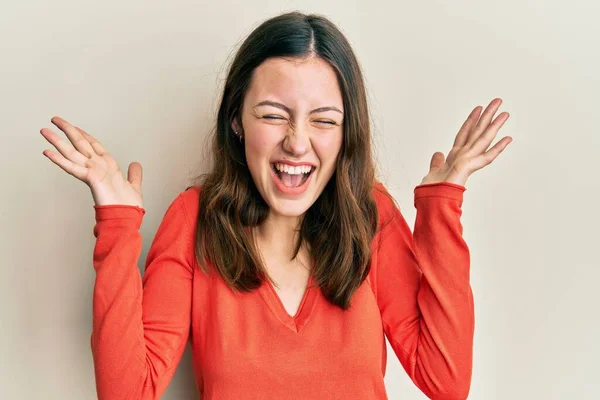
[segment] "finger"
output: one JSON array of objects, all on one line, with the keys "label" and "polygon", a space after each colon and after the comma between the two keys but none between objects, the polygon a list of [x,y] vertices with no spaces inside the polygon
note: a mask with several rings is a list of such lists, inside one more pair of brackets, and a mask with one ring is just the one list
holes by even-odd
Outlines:
[{"label": "finger", "polygon": [[48,142],[52,144],[60,153],[63,157],[72,162],[84,167],[89,158],[79,152],[65,140],[50,130],[46,128],[42,128],[40,132]]},{"label": "finger", "polygon": [[103,156],[106,152],[106,151],[103,145],[96,139],[91,135],[83,130],[79,127],[75,126],[75,127],[88,141],[91,145],[94,150],[99,156]]},{"label": "finger", "polygon": [[500,129],[504,124],[509,117],[510,116],[508,112],[503,112],[497,116],[495,120],[490,124],[486,130],[473,144],[471,148],[472,153],[477,155],[482,153],[487,150],[490,145],[493,141],[497,134]]},{"label": "finger", "polygon": [[56,116],[51,119],[51,122],[55,125],[62,131],[63,131],[69,140],[78,151],[85,156],[89,158],[96,154],[90,143],[88,141],[76,128],[65,120],[60,117]]},{"label": "finger", "polygon": [[461,127],[457,135],[453,144],[453,148],[458,148],[464,146],[468,138],[470,131],[477,121],[481,113],[482,107],[478,106],[472,110],[470,114]]},{"label": "finger", "polygon": [[67,159],[60,154],[47,149],[43,151],[44,155],[61,168],[68,173],[73,176],[80,180],[85,182],[87,175],[87,168],[78,165]]},{"label": "finger", "polygon": [[502,99],[496,98],[492,100],[482,115],[474,129],[470,133],[469,137],[466,144],[468,146],[472,145],[482,133],[488,126],[494,115],[502,103]]},{"label": "finger", "polygon": [[140,163],[136,162],[132,162],[128,168],[128,180],[137,191],[141,193],[141,186],[143,174],[142,167]]},{"label": "finger", "polygon": [[491,148],[488,151],[473,159],[470,164],[476,170],[480,169],[488,165],[493,162],[504,149],[512,142],[512,138],[507,136],[498,142]]},{"label": "finger", "polygon": [[432,169],[436,169],[442,167],[445,161],[445,157],[443,153],[441,152],[435,152],[432,157],[430,163],[430,170]]}]

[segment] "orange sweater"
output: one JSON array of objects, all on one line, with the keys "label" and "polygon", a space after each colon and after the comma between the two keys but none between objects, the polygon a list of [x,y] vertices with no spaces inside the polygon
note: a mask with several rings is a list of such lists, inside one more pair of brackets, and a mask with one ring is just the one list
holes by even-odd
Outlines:
[{"label": "orange sweater", "polygon": [[193,239],[200,189],[196,187],[180,193],[165,213],[148,253],[145,273],[142,279],[137,265],[142,247],[142,238],[139,232],[145,210],[139,207],[117,205],[95,206],[95,245],[93,260],[96,276],[93,298],[93,331],[91,337],[98,399],[159,399],[172,378],[189,338],[192,346],[195,374],[199,391],[204,400],[285,399],[337,399],[350,400],[387,399],[384,382],[386,364],[385,335],[410,378],[431,399],[463,399],[467,397],[471,379],[474,315],[472,295],[469,279],[469,250],[462,237],[461,212],[464,186],[444,182],[417,186],[414,191],[414,202],[417,212],[413,235],[397,206],[378,191],[374,191],[381,223],[393,218],[372,240],[372,267],[368,278],[355,293],[349,310],[345,312],[327,302],[317,287],[308,288],[295,317],[288,314],[268,280],[255,292],[241,294],[231,291],[217,275],[205,276],[194,260]]}]

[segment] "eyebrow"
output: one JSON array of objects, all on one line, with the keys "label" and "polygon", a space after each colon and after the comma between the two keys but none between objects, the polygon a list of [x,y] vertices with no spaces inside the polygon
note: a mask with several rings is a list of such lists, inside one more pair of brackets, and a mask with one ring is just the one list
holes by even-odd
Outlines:
[{"label": "eyebrow", "polygon": [[[293,111],[288,107],[283,104],[273,101],[265,100],[255,105],[254,107],[265,106],[272,106],[283,110],[290,114],[293,114]],[[321,107],[310,111],[310,114],[328,111],[335,111],[341,113],[343,116],[343,112],[336,107],[332,106],[327,106],[325,107]]]}]

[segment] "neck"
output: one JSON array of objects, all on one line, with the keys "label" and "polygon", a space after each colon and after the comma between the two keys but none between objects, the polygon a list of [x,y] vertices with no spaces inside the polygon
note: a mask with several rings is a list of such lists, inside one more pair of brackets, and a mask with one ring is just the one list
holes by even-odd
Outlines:
[{"label": "neck", "polygon": [[261,225],[256,228],[256,235],[259,246],[264,249],[268,249],[269,253],[282,261],[290,261],[294,253],[295,246],[299,233],[299,225],[300,219],[297,217],[290,217],[278,215],[270,213],[266,220]]}]

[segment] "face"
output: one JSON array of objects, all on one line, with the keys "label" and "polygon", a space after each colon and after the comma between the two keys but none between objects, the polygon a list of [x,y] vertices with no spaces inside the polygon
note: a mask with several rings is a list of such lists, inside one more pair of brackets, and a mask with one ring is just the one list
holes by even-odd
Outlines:
[{"label": "face", "polygon": [[235,121],[232,127],[243,134],[247,163],[254,182],[263,198],[270,207],[270,216],[299,217],[317,200],[335,171],[337,158],[341,148],[343,132],[343,100],[334,70],[328,63],[319,58],[314,57],[307,59],[286,59],[276,58],[268,59],[255,69],[250,87],[245,97],[241,117],[242,125],[241,130]]}]

